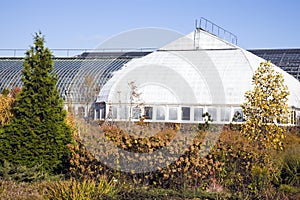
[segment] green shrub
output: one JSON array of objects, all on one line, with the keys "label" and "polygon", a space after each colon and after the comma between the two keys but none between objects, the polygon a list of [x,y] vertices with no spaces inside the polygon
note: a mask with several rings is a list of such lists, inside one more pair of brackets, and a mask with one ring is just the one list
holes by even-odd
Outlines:
[{"label": "green shrub", "polygon": [[264,189],[269,182],[270,182],[269,177],[270,179],[270,171],[268,167],[269,166],[262,166],[255,164],[252,166],[251,173],[251,182],[248,187],[249,187],[250,191],[256,193]]},{"label": "green shrub", "polygon": [[281,172],[281,175],[282,183],[285,184],[293,186],[300,186],[300,156],[299,152],[295,151],[296,150],[291,150],[286,153],[284,158],[283,161]]},{"label": "green shrub", "polygon": [[300,189],[292,186],[290,185],[282,184],[281,186],[280,184],[279,190],[285,193],[295,193],[300,192]]},{"label": "green shrub", "polygon": [[48,174],[42,171],[41,171],[39,166],[35,166],[30,168],[25,166],[20,166],[14,165],[5,161],[4,162],[0,168],[0,177],[1,177],[6,180],[9,180],[19,182],[30,182],[39,181],[44,179],[49,178]]},{"label": "green shrub", "polygon": [[[218,175],[219,182],[224,188],[234,192],[239,191],[244,194],[250,195],[256,195],[265,191],[271,191],[274,186],[275,181],[278,183],[280,168],[274,161],[273,154],[271,154],[272,150],[266,150],[262,151],[255,146],[237,131],[224,131],[221,136],[219,142],[216,144],[214,149],[211,153],[217,161],[224,163],[222,170]],[[269,193],[264,195],[270,195]]]},{"label": "green shrub", "polygon": [[185,200],[200,199],[212,200],[216,199],[220,200],[225,199],[229,199],[234,196],[227,193],[209,193],[200,189],[194,190],[189,189],[185,190],[177,190],[167,189],[156,187],[155,188],[151,187],[131,187],[131,188],[124,190],[120,191],[120,192],[117,198],[119,199],[126,200],[137,199],[150,200],[163,200],[167,199],[178,200],[187,199]]}]

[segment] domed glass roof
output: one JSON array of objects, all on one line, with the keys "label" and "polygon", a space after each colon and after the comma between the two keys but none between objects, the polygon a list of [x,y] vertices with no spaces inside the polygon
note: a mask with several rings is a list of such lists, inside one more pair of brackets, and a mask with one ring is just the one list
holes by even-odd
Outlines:
[{"label": "domed glass roof", "polygon": [[[147,55],[141,58],[134,59],[124,65],[122,69],[116,72],[101,91],[97,99],[98,103],[104,102],[109,106],[115,107],[115,116],[117,112],[128,113],[129,106],[140,104],[153,108],[154,115],[158,113],[164,113],[163,117],[157,115],[155,119],[164,120],[171,119],[171,114],[176,107],[174,113],[179,116],[174,118],[181,122],[186,119],[197,121],[198,117],[194,116],[198,108],[214,113],[215,121],[230,120],[236,109],[241,110],[240,106],[243,102],[245,92],[253,87],[252,82],[252,77],[255,71],[264,60],[261,58],[243,49],[201,29],[198,29],[193,32],[170,43],[154,52]],[[300,82],[292,76],[275,66],[275,70],[283,74],[285,82],[289,89],[290,94],[288,103],[289,107],[300,108]],[[132,92],[128,84],[133,82],[136,87],[136,93],[140,93],[137,100],[133,101]],[[300,113],[297,110],[297,116],[300,117]],[[125,110],[121,110],[122,105]],[[187,116],[183,116],[185,112]]]},{"label": "domed glass roof", "polygon": [[[124,102],[129,102],[130,90],[127,84],[133,80],[141,93],[141,98],[145,103],[153,104],[157,103],[172,104],[210,104],[215,105],[219,104],[224,105],[239,105],[243,102],[245,91],[252,89],[252,77],[254,72],[263,60],[263,59],[237,46],[223,40],[203,30],[196,30],[196,31],[178,39],[150,54],[144,57],[132,60],[125,65],[120,71],[116,72],[112,78],[100,93],[97,101],[116,103],[121,101]],[[289,106],[300,108],[300,85],[299,81],[279,68],[275,66],[275,69],[284,75],[285,82],[290,90]]]}]

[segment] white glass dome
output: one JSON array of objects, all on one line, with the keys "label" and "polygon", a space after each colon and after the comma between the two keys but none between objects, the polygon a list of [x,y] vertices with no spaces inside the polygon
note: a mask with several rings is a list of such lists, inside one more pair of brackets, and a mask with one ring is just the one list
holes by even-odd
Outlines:
[{"label": "white glass dome", "polygon": [[[183,123],[197,123],[203,121],[202,114],[209,111],[215,123],[228,123],[232,120],[234,113],[241,110],[240,106],[244,100],[244,93],[252,88],[252,77],[254,72],[263,60],[263,59],[237,46],[223,40],[199,28],[186,36],[182,37],[152,53],[141,58],[130,60],[121,70],[117,71],[104,87],[97,98],[97,102],[103,105],[97,112],[99,118],[113,118],[118,120],[137,119],[143,115],[147,120],[156,121],[167,121]],[[290,108],[295,108],[296,118],[300,118],[300,82],[276,66],[275,69],[284,75],[285,83],[290,90],[290,94],[288,103]],[[133,81],[140,95],[138,98],[131,95],[131,90],[128,84]]]}]

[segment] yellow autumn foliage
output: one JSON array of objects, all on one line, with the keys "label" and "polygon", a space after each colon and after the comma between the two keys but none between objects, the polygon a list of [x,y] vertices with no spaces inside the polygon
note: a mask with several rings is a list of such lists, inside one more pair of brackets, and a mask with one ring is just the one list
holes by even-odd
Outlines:
[{"label": "yellow autumn foliage", "polygon": [[0,94],[0,127],[8,123],[13,117],[12,106],[14,102],[15,99],[9,95],[4,95]]},{"label": "yellow autumn foliage", "polygon": [[287,123],[288,115],[288,106],[287,104],[289,92],[287,87],[284,83],[283,75],[275,70],[274,69],[270,62],[262,62],[256,71],[252,78],[253,88],[252,90],[245,93],[245,102],[242,104],[243,112],[246,117],[246,121],[242,127],[242,133],[251,141],[257,144],[262,148],[272,148],[282,150],[283,148],[284,131],[283,125]]}]

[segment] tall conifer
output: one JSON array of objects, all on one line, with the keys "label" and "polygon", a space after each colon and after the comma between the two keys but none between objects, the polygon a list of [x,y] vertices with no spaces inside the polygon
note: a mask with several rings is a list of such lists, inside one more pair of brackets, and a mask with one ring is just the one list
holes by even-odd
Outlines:
[{"label": "tall conifer", "polygon": [[59,95],[56,85],[57,79],[55,74],[51,73],[54,67],[52,58],[52,54],[48,48],[44,47],[44,38],[40,33],[36,33],[34,37],[34,45],[26,52],[26,56],[23,65],[22,77],[23,85],[21,93],[17,97],[15,106],[13,109],[14,117],[10,124],[4,128],[4,133],[0,135],[0,149],[1,147],[0,158],[2,161],[6,160],[13,164],[30,167],[39,166],[44,170],[51,174],[60,173],[67,167],[67,159],[69,152],[67,145],[72,142],[72,134],[70,129],[65,122],[66,113],[63,109],[63,102]]}]

